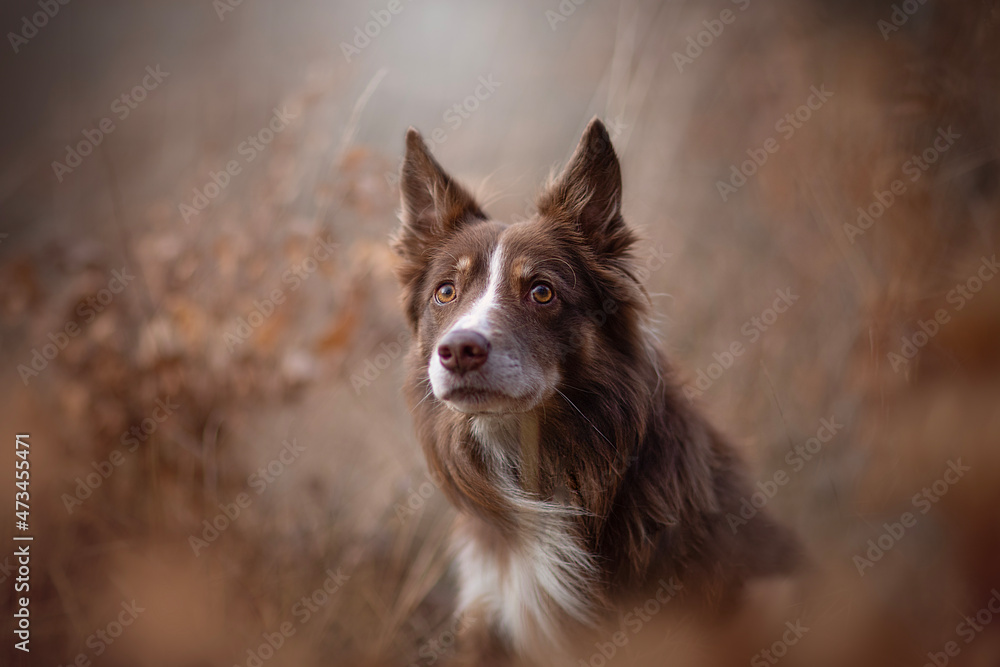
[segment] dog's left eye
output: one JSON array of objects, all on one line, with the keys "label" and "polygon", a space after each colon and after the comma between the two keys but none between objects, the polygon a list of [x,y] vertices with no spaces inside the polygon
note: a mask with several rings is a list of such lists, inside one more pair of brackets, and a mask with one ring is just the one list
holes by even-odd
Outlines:
[{"label": "dog's left eye", "polygon": [[438,287],[435,293],[435,299],[438,304],[445,304],[451,302],[456,298],[457,294],[455,286],[451,282],[446,282]]},{"label": "dog's left eye", "polygon": [[532,298],[536,303],[545,304],[551,302],[555,295],[554,290],[548,284],[542,283],[537,283],[532,288],[530,293]]}]

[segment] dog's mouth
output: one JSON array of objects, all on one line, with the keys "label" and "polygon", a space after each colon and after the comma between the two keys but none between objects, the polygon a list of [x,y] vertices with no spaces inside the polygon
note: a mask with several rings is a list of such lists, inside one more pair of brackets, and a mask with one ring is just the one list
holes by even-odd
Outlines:
[{"label": "dog's mouth", "polygon": [[437,397],[451,408],[460,412],[472,414],[495,413],[507,413],[524,412],[530,410],[534,402],[528,397],[517,397],[500,391],[475,387],[457,386],[448,389]]},{"label": "dog's mouth", "polygon": [[460,386],[447,389],[439,398],[451,407],[459,411],[470,413],[497,412],[504,411],[504,406],[518,400],[499,391],[472,387],[464,387]]}]

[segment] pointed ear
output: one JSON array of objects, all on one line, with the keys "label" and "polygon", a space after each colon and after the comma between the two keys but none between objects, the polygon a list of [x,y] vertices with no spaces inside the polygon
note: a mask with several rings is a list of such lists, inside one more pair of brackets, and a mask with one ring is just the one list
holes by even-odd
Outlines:
[{"label": "pointed ear", "polygon": [[397,253],[405,258],[413,258],[423,254],[430,246],[439,241],[465,223],[475,219],[487,219],[486,215],[468,192],[447,174],[431,154],[418,131],[411,127],[406,134],[406,151],[400,174],[401,212],[402,225],[397,234],[393,245]]},{"label": "pointed ear", "polygon": [[538,210],[542,217],[558,224],[572,225],[601,254],[621,254],[628,250],[635,238],[625,224],[621,214],[622,184],[620,165],[607,130],[599,119],[594,118],[589,123],[573,155],[563,171],[538,199]]},{"label": "pointed ear", "polygon": [[400,173],[401,225],[392,239],[391,245],[394,251],[402,260],[396,271],[400,283],[403,287],[407,313],[411,324],[415,324],[418,312],[416,295],[432,249],[462,225],[477,219],[486,220],[487,216],[469,193],[449,176],[433,157],[417,131],[411,127],[406,134],[406,151]]}]

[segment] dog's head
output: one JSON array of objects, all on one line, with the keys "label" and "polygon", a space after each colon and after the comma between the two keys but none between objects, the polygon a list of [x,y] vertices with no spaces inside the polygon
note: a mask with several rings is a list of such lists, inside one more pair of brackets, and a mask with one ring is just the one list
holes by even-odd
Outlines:
[{"label": "dog's head", "polygon": [[630,250],[635,238],[621,217],[621,171],[604,124],[595,119],[589,124],[575,152],[562,174],[546,187],[538,201],[538,214],[528,220],[509,225],[490,219],[465,188],[456,183],[433,158],[416,129],[409,129],[401,174],[402,224],[392,244],[401,261],[397,274],[403,287],[406,316],[416,335],[419,360],[435,397],[454,410],[469,413],[527,412],[553,395],[582,365],[613,363],[613,356],[635,344],[636,312],[647,299],[635,278]]}]

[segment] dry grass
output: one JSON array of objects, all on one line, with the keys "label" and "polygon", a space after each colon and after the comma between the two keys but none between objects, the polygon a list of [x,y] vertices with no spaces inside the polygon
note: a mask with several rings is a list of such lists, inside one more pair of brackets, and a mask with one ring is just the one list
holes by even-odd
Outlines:
[{"label": "dry grass", "polygon": [[[97,665],[246,665],[247,653],[287,621],[297,631],[266,665],[430,665],[454,621],[445,537],[453,514],[426,476],[399,392],[402,370],[393,344],[405,338],[385,239],[395,224],[393,174],[405,125],[444,126],[441,112],[473,91],[477,76],[495,70],[504,85],[438,147],[439,158],[468,180],[491,184],[496,218],[513,219],[592,113],[609,119],[624,160],[627,217],[670,259],[649,278],[666,347],[692,380],[772,302],[774,290],[789,287],[800,297],[700,399],[704,409],[741,445],[762,480],[787,467],[785,454],[833,414],[845,427],[770,503],[807,540],[814,565],[793,590],[762,588],[749,610],[709,629],[664,612],[631,639],[617,664],[743,664],[780,636],[784,622],[802,617],[811,630],[781,664],[923,664],[1000,585],[997,554],[1000,286],[992,280],[959,312],[946,296],[997,249],[998,9],[986,3],[926,3],[903,29],[883,41],[875,23],[890,11],[852,3],[840,8],[790,1],[752,5],[682,74],[670,56],[724,7],[647,2],[585,5],[551,33],[541,7],[456,9],[455,21],[479,19],[462,34],[436,6],[408,7],[355,64],[344,63],[337,43],[366,11],[303,5],[284,28],[270,28],[268,12],[247,4],[177,64],[171,81],[63,185],[56,184],[47,164],[86,122],[53,111],[10,161],[22,168],[6,201],[10,236],[0,247],[0,317],[7,388],[0,409],[5,431],[32,433],[33,650],[29,660],[3,644],[12,664],[68,664],[82,651]],[[176,209],[283,103],[300,115],[207,209],[186,225]],[[15,370],[124,264],[137,277],[25,390]],[[884,558],[859,577],[853,559],[958,457],[972,469]],[[773,124],[822,84],[835,94],[725,203],[715,183],[776,131]],[[842,228],[948,125],[962,136],[853,244]],[[123,445],[120,437],[168,397],[181,406],[69,515],[61,497]],[[886,355],[943,307],[952,318],[899,373]],[[102,657],[85,643],[132,598],[147,610]],[[197,556],[188,539],[244,491],[253,503]],[[1000,621],[962,647],[953,664],[994,664],[1000,654]],[[226,335],[276,288],[286,297],[246,340],[229,348]],[[288,438],[306,450],[258,495],[251,475],[278,455]],[[329,570],[350,578],[303,623],[295,604],[321,587]],[[315,255],[319,238],[336,246],[294,290],[282,275]],[[101,84],[91,100],[98,111],[131,74]],[[128,63],[154,57],[140,44]],[[588,660],[602,634],[580,648]]]}]

